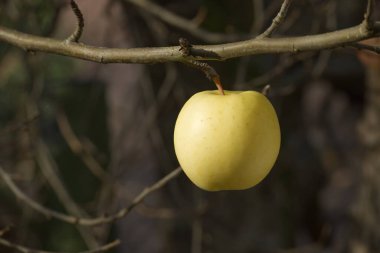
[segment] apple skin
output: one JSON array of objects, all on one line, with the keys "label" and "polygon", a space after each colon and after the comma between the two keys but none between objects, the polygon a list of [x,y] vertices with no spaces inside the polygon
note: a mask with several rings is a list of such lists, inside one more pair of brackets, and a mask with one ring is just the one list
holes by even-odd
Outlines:
[{"label": "apple skin", "polygon": [[253,91],[225,91],[225,95],[221,95],[218,91],[203,91],[192,96],[185,104],[181,110],[177,119],[174,132],[174,147],[179,162],[184,172],[194,184],[203,189],[209,191],[232,190],[240,190],[247,189],[259,183],[269,173],[275,162],[279,152],[281,135],[277,115],[271,103],[263,94]]}]

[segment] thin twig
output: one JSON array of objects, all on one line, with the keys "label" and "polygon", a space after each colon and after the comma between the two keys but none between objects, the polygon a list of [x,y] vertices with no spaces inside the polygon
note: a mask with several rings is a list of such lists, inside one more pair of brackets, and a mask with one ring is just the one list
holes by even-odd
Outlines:
[{"label": "thin twig", "polygon": [[201,253],[202,251],[202,242],[203,232],[202,223],[200,219],[201,218],[195,218],[193,222],[192,223],[192,234],[191,249],[191,253]]},{"label": "thin twig", "polygon": [[205,6],[200,6],[196,14],[191,20],[190,22],[194,23],[198,28],[205,20],[206,19],[208,10],[207,9]]},{"label": "thin twig", "polygon": [[359,50],[364,50],[372,52],[378,54],[380,54],[380,46],[378,45],[370,45],[362,43],[354,43],[350,44],[346,47],[351,47],[355,48]]},{"label": "thin twig", "polygon": [[370,19],[373,12],[374,5],[374,1],[372,0],[367,0],[366,13],[365,11],[364,18],[364,23],[365,21],[368,25],[370,23]]},{"label": "thin twig", "polygon": [[250,33],[252,34],[256,34],[262,29],[264,22],[264,17],[265,13],[264,8],[264,1],[262,0],[252,0],[253,12],[254,19],[253,20],[251,24]]},{"label": "thin twig", "polygon": [[[163,143],[163,138],[160,131],[154,131],[152,129],[156,128],[155,125],[158,121],[158,116],[160,112],[161,107],[165,104],[171,91],[175,85],[177,75],[177,71],[174,64],[166,63],[166,74],[164,78],[156,97],[154,93],[154,89],[156,86],[148,75],[144,75],[144,76],[141,80],[144,90],[148,89],[144,87],[149,87],[150,93],[149,100],[153,100],[151,106],[147,110],[144,116],[144,120],[140,125],[140,129],[135,138],[137,139],[141,139],[149,133],[152,137],[153,132],[155,132],[156,138],[154,138],[154,145],[157,149],[157,150],[163,154],[168,154],[169,152]],[[129,142],[126,148],[137,148],[135,142]]]},{"label": "thin twig", "polygon": [[[253,18],[250,29],[250,34],[258,34],[262,27],[264,22],[264,17],[265,13],[264,8],[264,4],[263,0],[252,0],[252,8],[253,6],[252,14],[254,18]],[[247,72],[248,70],[248,66],[250,59],[249,57],[242,57],[239,61],[238,66],[237,64],[237,69],[234,83],[237,84],[245,81]]]},{"label": "thin twig", "polygon": [[202,197],[202,193],[198,191],[197,191],[195,192],[194,193],[194,203],[195,201],[194,215],[192,225],[191,247],[191,253],[199,253],[203,252],[202,248],[203,236],[203,227],[202,216],[205,214],[207,206]]},{"label": "thin twig", "polygon": [[257,87],[261,87],[265,84],[269,83],[274,79],[285,72],[286,71],[291,68],[296,64],[302,61],[308,60],[314,56],[314,53],[306,53],[304,54],[300,54],[293,57],[285,57],[275,66],[272,69],[265,73],[259,76],[248,81],[247,83],[241,84],[242,87],[249,86]]},{"label": "thin twig", "polygon": [[65,207],[66,210],[76,216],[86,215],[84,211],[80,208],[78,206],[71,197],[64,184],[61,179],[62,178],[56,163],[49,150],[45,143],[40,139],[36,144],[36,159],[38,164],[41,169],[42,173],[53,190],[56,194],[58,198],[62,203]]},{"label": "thin twig", "polygon": [[71,8],[75,15],[77,19],[77,26],[75,30],[66,40],[66,42],[78,42],[82,34],[84,26],[84,19],[82,14],[78,6],[74,0],[70,0],[70,4]]},{"label": "thin twig", "polygon": [[265,37],[270,37],[270,36],[277,27],[282,23],[285,18],[290,5],[292,0],[284,0],[283,4],[281,6],[280,10],[276,16],[273,20],[270,26],[261,34],[257,36],[258,39],[267,38]]},{"label": "thin twig", "polygon": [[313,68],[310,72],[311,76],[315,79],[316,79],[321,76],[328,65],[329,61],[331,57],[332,51],[323,51],[319,53],[317,60],[316,60]]},{"label": "thin twig", "polygon": [[216,43],[229,41],[233,41],[237,39],[242,38],[242,36],[236,35],[223,34],[217,33],[209,32],[198,27],[198,24],[175,14],[155,3],[151,1],[147,0],[123,0],[130,3],[153,15],[168,24],[183,30],[196,37],[206,42],[211,43]]},{"label": "thin twig", "polygon": [[7,174],[0,165],[0,176],[12,192],[16,197],[35,210],[49,217],[55,218],[64,222],[72,224],[76,224],[86,226],[93,226],[112,222],[116,220],[124,217],[135,207],[144,200],[147,196],[166,185],[170,181],[181,173],[182,169],[179,167],[173,171],[151,186],[146,188],[138,195],[134,199],[128,206],[120,210],[113,215],[97,217],[93,218],[87,218],[77,217],[65,214],[45,207],[40,204],[29,197],[23,193],[13,181],[8,174]]},{"label": "thin twig", "polygon": [[69,147],[72,152],[76,155],[81,158],[83,162],[93,175],[97,177],[100,180],[105,182],[107,181],[111,181],[108,175],[96,159],[87,151],[82,143],[76,135],[73,130],[69,122],[65,113],[61,112],[57,114],[56,120],[58,124],[59,129],[62,135]]},{"label": "thin twig", "polygon": [[[25,253],[58,253],[56,252],[48,251],[33,249],[17,244],[11,242],[5,239],[1,238],[0,239],[0,244],[9,248],[11,248],[20,252]],[[120,244],[120,240],[116,240],[112,242],[98,248],[90,250],[84,251],[74,252],[77,253],[89,253],[104,252],[109,250],[115,247]]]},{"label": "thin twig", "polygon": [[[61,179],[61,176],[59,172],[59,169],[48,148],[42,140],[37,141],[36,148],[36,158],[40,168],[44,176],[48,183],[51,187],[59,200],[70,214],[76,217],[88,217],[87,213],[77,205],[70,195],[64,184]],[[79,232],[87,244],[91,247],[97,247],[98,243],[91,232],[88,228],[78,227]]]}]

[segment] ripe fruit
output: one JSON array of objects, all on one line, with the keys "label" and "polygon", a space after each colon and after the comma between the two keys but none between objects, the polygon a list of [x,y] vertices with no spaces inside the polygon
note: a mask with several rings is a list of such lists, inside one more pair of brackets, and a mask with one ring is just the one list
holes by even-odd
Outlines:
[{"label": "ripe fruit", "polygon": [[225,95],[221,95],[218,91],[203,91],[192,96],[185,104],[178,116],[174,132],[174,139],[175,151],[180,164],[186,174],[194,184],[207,191],[232,190],[240,190],[249,188],[257,184],[269,173],[277,158],[280,146],[280,130],[276,112],[267,98],[259,92],[251,91],[225,91]]}]

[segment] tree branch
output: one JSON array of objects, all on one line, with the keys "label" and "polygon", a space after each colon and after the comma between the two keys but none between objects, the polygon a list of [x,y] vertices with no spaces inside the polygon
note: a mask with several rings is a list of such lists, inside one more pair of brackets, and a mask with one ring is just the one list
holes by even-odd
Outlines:
[{"label": "tree branch", "polygon": [[105,183],[111,183],[111,179],[104,169],[100,164],[91,154],[88,150],[86,150],[83,144],[76,135],[73,130],[70,124],[66,115],[63,111],[60,111],[56,117],[57,124],[63,138],[66,142],[71,151],[77,156],[80,157],[83,162],[93,175],[97,177],[97,178]]},{"label": "tree branch", "polygon": [[254,87],[261,87],[271,82],[271,81],[285,72],[299,62],[312,58],[315,55],[312,53],[306,53],[304,54],[299,54],[294,57],[286,57],[280,60],[280,62],[274,66],[267,72],[259,76],[254,78],[243,84],[240,85],[243,87],[247,86]]},{"label": "tree branch", "polygon": [[252,34],[258,34],[261,29],[262,29],[264,22],[264,17],[265,13],[264,6],[264,0],[252,0],[253,12],[253,17],[254,17],[251,25],[250,32]]},{"label": "tree branch", "polygon": [[77,25],[76,30],[65,40],[68,42],[78,42],[82,34],[84,25],[84,19],[82,14],[78,6],[74,0],[70,0],[70,5],[77,19]]},{"label": "tree branch", "polygon": [[[72,198],[69,193],[61,178],[58,167],[48,148],[42,140],[36,140],[36,152],[35,154],[37,163],[39,166],[43,175],[60,202],[64,207],[67,212],[76,217],[88,217],[87,213],[78,206]],[[95,238],[90,229],[82,227],[78,227],[78,230],[81,235],[86,243],[90,248],[98,246],[98,244]]]},{"label": "tree branch", "polygon": [[380,45],[370,45],[362,43],[353,43],[348,46],[351,47],[355,48],[359,50],[365,50],[370,51],[377,54],[380,54]]},{"label": "tree branch", "polygon": [[374,5],[374,1],[372,0],[367,0],[367,4],[366,11],[364,15],[364,22],[369,23],[370,21],[371,16],[373,12]]},{"label": "tree branch", "polygon": [[[364,22],[362,24],[349,28],[323,34],[294,37],[254,39],[244,41],[215,45],[193,46],[193,52],[207,52],[192,57],[197,60],[224,60],[238,57],[258,54],[279,53],[293,53],[329,49],[338,47],[369,38],[380,32],[380,22],[373,23],[370,30]],[[80,59],[102,63],[154,63],[175,61],[180,62],[187,61],[179,50],[179,46],[165,47],[137,48],[124,49],[120,48],[109,48],[97,47],[75,43],[64,43],[58,39],[45,38],[16,31],[0,26],[0,41],[3,41],[26,50],[37,51],[62,55]]]},{"label": "tree branch", "polygon": [[[24,246],[17,244],[11,242],[2,238],[0,238],[0,244],[9,248],[11,248],[20,252],[25,253],[58,253],[49,251],[39,250],[28,248]],[[101,247],[91,250],[76,252],[77,253],[91,253],[104,252],[109,250],[115,247],[120,244],[120,240],[116,240],[112,242]]]},{"label": "tree branch", "polygon": [[157,4],[148,0],[123,0],[130,3],[140,8],[144,11],[149,13],[170,25],[178,28],[189,33],[190,34],[206,42],[211,43],[216,43],[224,41],[224,42],[228,41],[232,41],[237,39],[242,36],[234,35],[224,34],[209,32],[198,27],[196,23],[186,19],[173,13]]},{"label": "tree branch", "polygon": [[126,207],[120,210],[112,215],[93,218],[87,218],[77,217],[65,214],[45,207],[40,204],[29,197],[23,193],[13,181],[9,175],[0,167],[0,176],[12,192],[19,199],[35,210],[47,216],[48,217],[52,217],[67,223],[80,225],[87,226],[93,226],[112,222],[118,219],[125,217],[129,212],[146,198],[150,194],[161,188],[167,184],[171,180],[176,177],[181,173],[182,169],[179,167],[164,177],[160,180],[149,187],[145,188],[140,194],[136,196],[132,202]]},{"label": "tree branch", "polygon": [[284,0],[282,5],[281,6],[280,10],[276,16],[273,20],[270,26],[261,34],[257,36],[257,39],[261,39],[267,37],[269,37],[278,26],[282,23],[286,16],[290,5],[292,0]]}]

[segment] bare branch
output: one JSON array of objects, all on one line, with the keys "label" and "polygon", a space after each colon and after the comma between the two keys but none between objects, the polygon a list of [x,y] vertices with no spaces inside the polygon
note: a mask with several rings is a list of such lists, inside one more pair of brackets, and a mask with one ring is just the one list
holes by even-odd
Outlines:
[{"label": "bare branch", "polygon": [[[49,149],[42,140],[37,141],[36,148],[36,158],[43,175],[55,193],[57,197],[62,204],[69,213],[77,217],[84,217],[88,216],[86,212],[77,205],[70,195],[61,179],[58,167],[55,161],[51,155]],[[88,228],[78,227],[80,233],[87,244],[91,247],[97,247],[98,243]]]},{"label": "bare branch", "polygon": [[193,221],[192,226],[192,232],[191,249],[191,253],[201,253],[202,251],[202,243],[203,231],[201,219],[197,218]]},{"label": "bare branch", "polygon": [[367,4],[366,11],[364,15],[364,23],[365,21],[368,25],[370,23],[370,19],[373,11],[374,5],[374,1],[372,0],[367,0]]},{"label": "bare branch", "polygon": [[221,42],[232,41],[242,37],[242,36],[224,34],[216,33],[209,32],[199,28],[196,22],[192,22],[171,12],[157,4],[148,0],[123,0],[130,3],[136,6],[160,19],[166,23],[170,25],[178,28],[185,31],[194,36],[206,42],[211,43],[217,43]]},{"label": "bare branch", "polygon": [[255,78],[254,78],[243,84],[240,84],[241,87],[250,86],[257,87],[261,87],[270,82],[277,77],[299,62],[312,58],[315,55],[312,53],[306,53],[304,54],[300,54],[293,57],[285,57],[276,65],[270,70],[267,72]]},{"label": "bare branch", "polygon": [[359,50],[364,50],[372,52],[378,54],[380,54],[380,45],[371,45],[360,43],[353,43],[351,44],[350,44],[346,47],[351,47],[355,48]]},{"label": "bare branch", "polygon": [[78,6],[74,0],[70,0],[70,5],[77,19],[77,25],[76,29],[66,40],[66,42],[78,42],[82,34],[84,25],[84,19],[82,14]]},{"label": "bare branch", "polygon": [[[11,248],[20,252],[25,253],[58,253],[56,252],[55,252],[40,250],[33,249],[17,244],[11,242],[2,238],[0,238],[0,244],[9,248]],[[120,244],[120,240],[116,240],[112,242],[98,248],[90,250],[85,251],[75,252],[76,253],[91,253],[104,252],[109,250],[115,247]]]},{"label": "bare branch", "polygon": [[[251,24],[250,30],[250,34],[258,34],[262,27],[264,22],[264,17],[265,13],[264,8],[264,4],[263,0],[252,0],[252,8],[253,6],[252,14],[253,18]],[[247,71],[247,67],[249,62],[249,58],[247,57],[242,57],[239,61],[235,77],[235,82],[233,83],[239,83],[246,80],[245,79]]]},{"label": "bare branch", "polygon": [[[376,33],[380,33],[380,23],[378,22],[373,26],[373,30],[368,30],[363,23],[353,27],[332,32],[315,35],[293,37],[281,38],[274,38],[254,39],[232,43],[203,46],[197,46],[193,45],[194,50],[200,50],[204,52],[209,52],[208,56],[195,56],[195,60],[224,60],[237,57],[259,54],[278,53],[290,53],[308,51],[316,51],[338,47],[373,37]],[[178,46],[168,47],[136,48],[127,49],[121,48],[110,48],[96,47],[74,43],[63,43],[59,40],[31,35],[16,31],[0,26],[0,40],[27,50],[58,54],[91,61],[103,63],[153,63],[175,61],[181,62],[184,60]]]},{"label": "bare branch", "polygon": [[316,79],[321,76],[328,65],[330,59],[332,54],[332,51],[331,51],[325,50],[327,51],[320,52],[317,59],[316,58],[313,69],[309,72],[311,72],[311,76],[315,79]]},{"label": "bare branch", "polygon": [[207,16],[207,12],[208,12],[207,8],[203,6],[200,6],[200,7],[197,12],[195,16],[191,19],[191,22],[195,24],[198,27],[204,22]]},{"label": "bare branch", "polygon": [[87,151],[82,143],[76,135],[71,127],[66,115],[63,111],[57,114],[56,120],[58,124],[59,129],[62,135],[69,147],[72,152],[76,155],[81,158],[83,162],[91,172],[95,176],[102,181],[110,181],[109,175],[105,171],[96,159]]},{"label": "bare branch", "polygon": [[282,23],[285,18],[290,5],[292,0],[284,0],[282,5],[281,6],[280,10],[276,16],[273,20],[270,26],[261,34],[256,37],[259,39],[263,39],[261,38],[269,37],[278,26]]},{"label": "bare branch", "polygon": [[264,21],[264,1],[262,0],[252,0],[253,12],[254,19],[251,25],[250,32],[252,34],[256,34],[262,29]]},{"label": "bare branch", "polygon": [[47,208],[30,198],[21,191],[16,185],[10,177],[3,169],[0,165],[0,176],[6,184],[16,197],[35,210],[47,216],[48,217],[52,217],[67,223],[80,225],[87,226],[93,226],[112,222],[116,220],[124,217],[135,207],[144,200],[147,196],[166,185],[170,181],[181,173],[182,169],[179,167],[173,171],[151,186],[146,188],[138,195],[134,199],[128,206],[120,210],[112,215],[93,218],[87,218],[77,217],[58,212],[54,210]]}]

